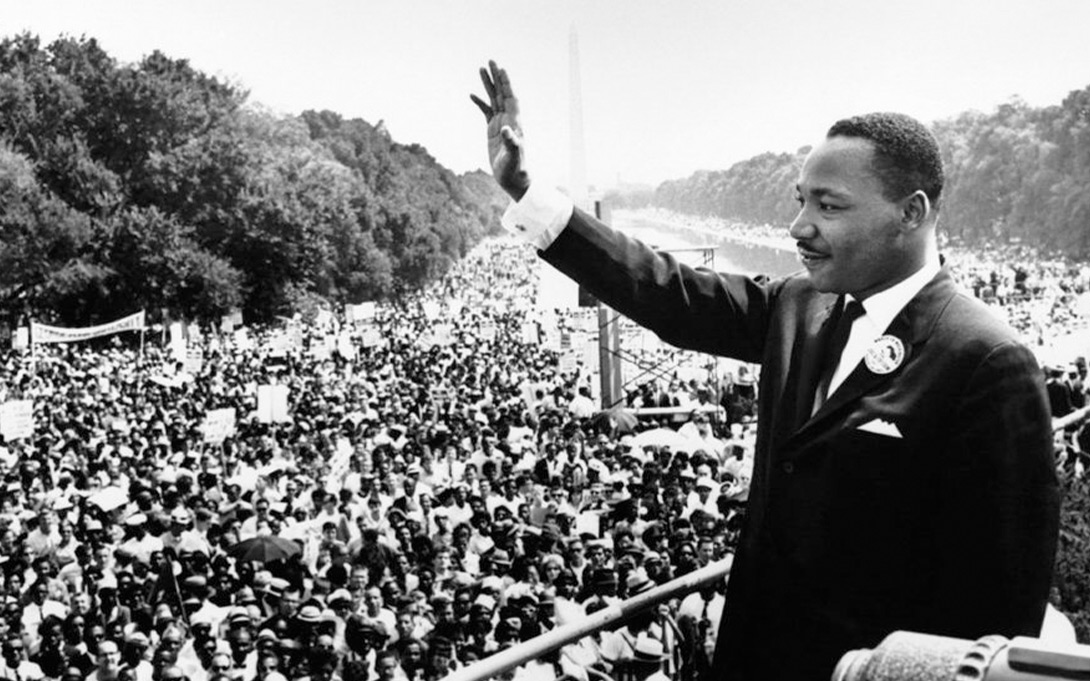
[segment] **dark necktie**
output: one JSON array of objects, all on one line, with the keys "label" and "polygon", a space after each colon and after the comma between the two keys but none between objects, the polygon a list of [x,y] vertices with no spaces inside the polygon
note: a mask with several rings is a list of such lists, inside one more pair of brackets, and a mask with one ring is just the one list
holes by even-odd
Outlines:
[{"label": "dark necktie", "polygon": [[813,412],[817,412],[828,398],[831,381],[838,366],[855,320],[865,314],[865,310],[859,301],[844,299],[841,312],[823,353],[822,370],[814,401]]}]

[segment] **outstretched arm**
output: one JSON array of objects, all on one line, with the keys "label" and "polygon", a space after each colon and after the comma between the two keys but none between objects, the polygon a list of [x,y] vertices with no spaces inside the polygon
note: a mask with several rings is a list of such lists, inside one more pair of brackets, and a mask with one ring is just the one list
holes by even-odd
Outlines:
[{"label": "outstretched arm", "polygon": [[484,114],[487,122],[488,148],[490,161],[494,177],[501,187],[516,201],[520,200],[530,186],[530,179],[525,167],[524,151],[521,128],[518,119],[519,109],[518,100],[514,95],[506,71],[490,60],[487,68],[480,68],[480,76],[489,101],[487,103],[476,95],[470,94],[471,99]]}]

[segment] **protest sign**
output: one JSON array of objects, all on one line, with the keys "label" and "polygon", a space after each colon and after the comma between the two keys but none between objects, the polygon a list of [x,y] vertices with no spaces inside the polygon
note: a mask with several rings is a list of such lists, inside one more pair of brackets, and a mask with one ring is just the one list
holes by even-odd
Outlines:
[{"label": "protest sign", "polygon": [[145,313],[142,311],[108,323],[91,327],[73,328],[59,327],[42,324],[32,321],[30,327],[31,341],[36,344],[76,342],[127,331],[143,331],[145,324]]},{"label": "protest sign", "polygon": [[539,341],[537,324],[533,322],[524,322],[521,328],[521,339],[524,344],[536,345]]},{"label": "protest sign", "polygon": [[236,431],[236,416],[234,408],[224,408],[208,411],[202,427],[204,443],[220,444],[229,437],[233,436]]},{"label": "protest sign", "polygon": [[196,375],[200,373],[203,366],[203,351],[198,347],[192,347],[187,350],[184,365],[184,371],[188,373]]},{"label": "protest sign", "polygon": [[11,400],[0,405],[0,432],[7,441],[32,437],[34,432],[33,405],[32,400]]},{"label": "protest sign", "polygon": [[576,354],[571,351],[564,351],[559,358],[559,371],[563,374],[575,373],[578,369],[578,360]]},{"label": "protest sign", "polygon": [[445,347],[451,345],[454,341],[453,330],[450,324],[440,324],[433,327],[431,337],[431,342],[432,346],[436,346]]},{"label": "protest sign", "polygon": [[336,339],[336,344],[337,352],[345,359],[350,361],[355,359],[357,355],[356,345],[353,343],[352,336],[346,332],[342,332]]},{"label": "protest sign", "polygon": [[257,389],[257,412],[258,420],[263,423],[290,422],[288,407],[289,388],[285,385],[259,385]]},{"label": "protest sign", "polygon": [[367,348],[374,348],[381,347],[385,345],[381,331],[377,328],[372,327],[366,329],[361,336],[361,346]]},{"label": "protest sign", "polygon": [[171,357],[178,362],[184,362],[186,357],[186,342],[184,332],[184,325],[180,322],[172,322],[169,328]]},{"label": "protest sign", "polygon": [[346,320],[351,323],[359,323],[368,321],[374,318],[376,314],[376,303],[372,301],[351,305],[346,305]]}]

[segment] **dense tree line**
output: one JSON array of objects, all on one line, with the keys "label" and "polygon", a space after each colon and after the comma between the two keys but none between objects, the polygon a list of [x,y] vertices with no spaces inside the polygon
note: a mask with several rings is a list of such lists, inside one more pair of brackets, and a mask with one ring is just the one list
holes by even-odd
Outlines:
[{"label": "dense tree line", "polygon": [[0,41],[0,315],[82,324],[96,322],[141,309],[194,319],[213,319],[234,308],[242,308],[249,319],[262,320],[319,300],[354,302],[386,297],[421,285],[447,269],[487,232],[497,228],[502,197],[484,173],[459,177],[438,164],[421,146],[396,144],[381,126],[323,111],[278,117],[247,103],[248,92],[156,51],[136,64],[118,64],[91,38],[62,38],[44,47],[36,37],[24,34]]},{"label": "dense tree line", "polygon": [[[1083,258],[1090,256],[1090,151],[1090,87],[1070,93],[1060,105],[1034,109],[1016,98],[990,113],[970,112],[932,124],[942,147],[948,176],[941,223],[948,234],[968,245],[1014,241]],[[653,205],[683,213],[716,216],[736,221],[760,224],[788,224],[796,211],[793,190],[799,167],[809,148],[790,154],[763,154],[738,163],[725,170],[702,171],[684,179],[664,182],[652,192],[610,196],[615,205],[634,207]]]}]

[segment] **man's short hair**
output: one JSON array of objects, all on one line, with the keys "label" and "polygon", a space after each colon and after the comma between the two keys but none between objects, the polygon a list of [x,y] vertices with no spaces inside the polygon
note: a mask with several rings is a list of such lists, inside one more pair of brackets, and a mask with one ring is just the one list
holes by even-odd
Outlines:
[{"label": "man's short hair", "polygon": [[840,137],[854,137],[871,141],[875,145],[874,169],[883,184],[885,198],[891,201],[897,201],[919,190],[923,191],[937,211],[944,182],[943,166],[937,140],[927,127],[912,117],[898,113],[878,112],[855,116],[837,121],[827,132],[827,138]]}]

